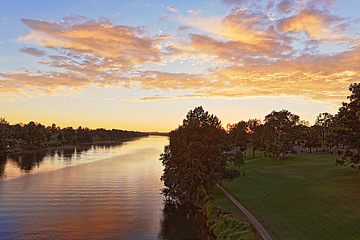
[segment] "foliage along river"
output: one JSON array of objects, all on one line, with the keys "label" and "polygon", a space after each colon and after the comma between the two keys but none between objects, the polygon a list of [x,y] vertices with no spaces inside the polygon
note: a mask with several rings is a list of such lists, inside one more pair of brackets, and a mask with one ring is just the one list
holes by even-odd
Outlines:
[{"label": "foliage along river", "polygon": [[152,136],[118,144],[107,144],[62,148],[4,156],[0,156],[0,239],[213,239],[209,233],[203,217],[193,214],[188,207],[176,208],[165,203],[160,190],[163,186],[160,178],[163,168],[159,159],[159,155],[168,141],[167,137]]}]

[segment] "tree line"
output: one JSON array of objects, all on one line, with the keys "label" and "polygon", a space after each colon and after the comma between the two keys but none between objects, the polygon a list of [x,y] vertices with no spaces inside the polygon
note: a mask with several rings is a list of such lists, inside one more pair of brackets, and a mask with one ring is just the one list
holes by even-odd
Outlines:
[{"label": "tree line", "polygon": [[71,145],[103,141],[120,141],[126,139],[140,137],[150,135],[147,133],[132,131],[120,130],[116,129],[108,130],[102,128],[94,129],[84,128],[80,126],[76,129],[71,127],[61,128],[53,124],[47,127],[39,123],[36,123],[32,121],[26,124],[18,124],[12,125],[4,118],[0,118],[0,153],[47,148],[52,146]]},{"label": "tree line", "polygon": [[349,89],[352,93],[348,96],[349,102],[344,102],[337,113],[333,115],[329,113],[320,113],[316,119],[315,124],[311,126],[308,122],[301,120],[299,116],[286,110],[274,111],[265,116],[264,120],[254,119],[227,125],[226,130],[222,125],[220,120],[214,115],[210,114],[200,106],[189,112],[181,125],[169,134],[169,145],[165,147],[160,159],[165,167],[161,179],[164,183],[163,193],[168,198],[184,203],[201,203],[206,199],[210,188],[225,179],[231,179],[240,174],[237,168],[230,168],[226,166],[230,163],[236,166],[242,166],[247,149],[252,149],[253,157],[256,150],[262,150],[265,156],[277,158],[277,164],[288,154],[296,153],[295,146],[300,152],[305,150],[309,152],[316,150],[339,155],[336,164],[347,165],[360,169],[360,83],[355,83],[350,85]]}]

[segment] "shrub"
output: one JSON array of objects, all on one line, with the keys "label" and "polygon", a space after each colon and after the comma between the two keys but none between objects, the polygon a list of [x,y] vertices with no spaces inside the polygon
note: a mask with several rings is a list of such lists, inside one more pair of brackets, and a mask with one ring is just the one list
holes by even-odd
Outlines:
[{"label": "shrub", "polygon": [[255,239],[254,233],[251,229],[250,223],[243,221],[241,221],[235,218],[230,214],[224,211],[218,207],[208,201],[204,206],[205,213],[208,219],[208,224],[210,229],[215,235],[219,240],[230,240],[234,239],[245,240],[251,240]]}]

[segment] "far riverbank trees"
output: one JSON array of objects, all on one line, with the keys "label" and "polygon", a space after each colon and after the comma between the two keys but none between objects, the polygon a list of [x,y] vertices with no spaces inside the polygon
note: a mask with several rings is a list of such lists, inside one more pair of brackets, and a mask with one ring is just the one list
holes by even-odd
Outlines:
[{"label": "far riverbank trees", "polygon": [[18,124],[12,125],[3,118],[0,117],[0,153],[13,152],[25,150],[43,149],[44,148],[53,146],[70,145],[95,142],[100,141],[120,141],[125,139],[149,135],[146,133],[114,129],[110,130],[106,130],[101,128],[93,130],[92,129],[79,127],[75,129],[71,127],[61,128],[53,124],[47,127],[39,123],[36,123],[32,121],[27,124]]}]

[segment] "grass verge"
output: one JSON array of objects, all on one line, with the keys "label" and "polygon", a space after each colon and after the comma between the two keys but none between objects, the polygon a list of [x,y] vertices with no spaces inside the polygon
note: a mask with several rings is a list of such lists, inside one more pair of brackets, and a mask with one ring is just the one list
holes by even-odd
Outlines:
[{"label": "grass verge", "polygon": [[[360,229],[358,225],[360,221],[360,171],[355,169],[339,167],[334,165],[336,157],[331,155],[312,155],[310,156],[290,156],[282,160],[281,165],[276,165],[276,159],[260,157],[246,161],[244,168],[246,176],[241,176],[233,181],[222,183],[223,187],[251,212],[264,227],[274,239],[360,239]],[[231,202],[226,200],[215,188],[213,194],[213,203],[225,210],[231,212],[240,219],[244,217]]]}]

